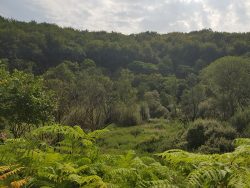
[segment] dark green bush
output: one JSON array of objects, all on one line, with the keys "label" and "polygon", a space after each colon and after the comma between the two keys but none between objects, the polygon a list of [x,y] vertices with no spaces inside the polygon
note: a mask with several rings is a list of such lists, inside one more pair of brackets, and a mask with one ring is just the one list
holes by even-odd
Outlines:
[{"label": "dark green bush", "polygon": [[187,146],[188,149],[196,149],[205,143],[204,126],[199,124],[192,127],[189,129],[188,130],[186,134]]},{"label": "dark green bush", "polygon": [[217,153],[232,151],[233,149],[232,141],[236,138],[237,134],[235,130],[227,124],[214,120],[203,120],[199,119],[192,123],[191,124],[187,131],[185,132],[183,136],[185,141],[186,141],[186,149],[191,150],[199,150],[208,153]]},{"label": "dark green bush", "polygon": [[242,111],[238,111],[230,120],[230,121],[232,125],[238,132],[243,133],[243,135],[248,136],[250,136],[250,135],[246,135],[246,132],[244,132],[250,128],[250,108],[249,108],[247,109],[246,109]]}]

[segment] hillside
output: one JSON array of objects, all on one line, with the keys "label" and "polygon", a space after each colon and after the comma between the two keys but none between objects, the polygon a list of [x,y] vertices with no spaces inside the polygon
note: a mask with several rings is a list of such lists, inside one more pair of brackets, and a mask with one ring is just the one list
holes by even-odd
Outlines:
[{"label": "hillside", "polygon": [[138,34],[125,35],[118,33],[80,31],[70,28],[62,28],[54,24],[30,22],[28,23],[0,17],[0,187],[56,187],[61,188],[80,187],[107,188],[118,187],[122,188],[171,187],[249,187],[250,177],[249,139],[250,135],[250,33],[237,33],[215,32],[209,29],[187,33],[177,33],[159,34],[155,32],[146,32]]},{"label": "hillside", "polygon": [[[160,73],[164,75],[175,74],[177,77],[184,78],[191,73],[196,73],[216,59],[226,56],[236,56],[249,55],[250,47],[250,33],[236,33],[214,32],[208,29],[186,33],[180,33],[158,34],[154,32],[148,32],[137,34],[125,35],[117,33],[79,31],[71,28],[61,28],[55,25],[44,23],[38,25],[35,21],[27,23],[0,17],[0,57],[9,59],[12,68],[19,68],[24,69],[29,67],[36,73],[42,73],[51,67],[54,67],[66,60],[81,63],[86,59],[91,59],[99,66],[104,68],[110,73],[122,68],[130,68],[133,72],[140,73]],[[23,64],[21,60],[30,62]],[[136,63],[133,61],[138,61],[143,63]]]}]

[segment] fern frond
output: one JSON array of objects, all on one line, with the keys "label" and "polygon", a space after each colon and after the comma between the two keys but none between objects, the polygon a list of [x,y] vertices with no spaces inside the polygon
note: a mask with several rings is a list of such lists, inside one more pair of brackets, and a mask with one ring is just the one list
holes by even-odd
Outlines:
[{"label": "fern frond", "polygon": [[25,178],[23,179],[11,182],[11,187],[14,188],[20,188],[28,183],[28,178]]},{"label": "fern frond", "polygon": [[88,133],[88,135],[90,138],[97,139],[104,135],[106,133],[110,131],[107,129],[103,129],[101,130],[96,130],[92,132]]},{"label": "fern frond", "polygon": [[205,187],[203,186],[207,183],[210,185],[214,184],[214,186],[217,186],[224,183],[229,180],[226,179],[230,176],[231,170],[224,165],[222,164],[211,163],[213,164],[206,165],[202,165],[198,166],[196,170],[193,171],[188,175],[187,180],[188,184],[194,187]]},{"label": "fern frond", "polygon": [[128,168],[117,168],[119,169],[115,169],[110,172],[110,175],[113,176],[120,176],[125,178],[126,177],[130,177],[136,175],[136,169]]},{"label": "fern frond", "polygon": [[0,172],[1,174],[7,172],[5,171],[9,171],[11,167],[12,166],[0,166]]},{"label": "fern frond", "polygon": [[131,166],[134,168],[139,169],[145,168],[148,166],[144,164],[142,160],[138,157],[134,158],[131,162]]},{"label": "fern frond", "polygon": [[170,181],[167,179],[165,179],[163,180],[146,181],[141,181],[139,185],[137,186],[140,188],[150,188],[148,187],[153,188],[159,188],[163,187],[161,188],[165,187],[167,188],[171,187]]},{"label": "fern frond", "polygon": [[237,169],[233,169],[233,173],[230,177],[230,179],[228,183],[229,186],[234,187],[245,188],[250,187],[250,170],[249,168],[239,167]]},{"label": "fern frond", "polygon": [[15,169],[7,172],[3,174],[0,176],[0,180],[3,180],[7,178],[12,175],[16,174],[23,169],[25,168],[23,167],[19,167]]},{"label": "fern frond", "polygon": [[234,140],[233,143],[236,147],[240,146],[241,145],[250,145],[250,138],[238,138]]},{"label": "fern frond", "polygon": [[97,187],[104,188],[108,187],[106,185],[99,176],[95,175],[87,176],[80,176],[76,174],[72,174],[69,176],[69,180],[75,182],[79,185],[82,186],[95,185]]}]

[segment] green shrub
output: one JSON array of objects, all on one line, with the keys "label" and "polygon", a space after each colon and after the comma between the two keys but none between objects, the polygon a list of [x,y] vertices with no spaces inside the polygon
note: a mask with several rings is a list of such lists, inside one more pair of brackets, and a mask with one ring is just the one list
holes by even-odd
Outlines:
[{"label": "green shrub", "polygon": [[153,118],[155,118],[166,117],[169,113],[169,111],[161,104],[160,97],[160,93],[159,95],[158,91],[154,90],[155,91],[150,91],[145,93],[144,96],[144,98],[147,103],[149,107],[150,116]]},{"label": "green shrub", "polygon": [[191,128],[187,131],[186,139],[188,144],[187,145],[188,149],[196,149],[202,145],[205,144],[204,126],[198,124]]},{"label": "green shrub", "polygon": [[148,121],[150,119],[150,115],[149,108],[147,103],[144,102],[140,104],[140,113],[142,121]]},{"label": "green shrub", "polygon": [[186,142],[186,146],[188,150],[199,150],[208,153],[226,152],[234,150],[233,149],[232,140],[236,138],[237,134],[235,130],[227,124],[213,120],[196,120],[195,122],[191,123],[190,127],[188,129],[184,134],[184,139]]},{"label": "green shrub", "polygon": [[243,133],[243,135],[248,136],[250,136],[250,135],[246,135],[246,133],[244,134],[243,132],[248,129],[249,129],[250,125],[250,108],[247,109],[242,111],[238,111],[230,120],[231,123],[233,127],[235,127],[238,132]]},{"label": "green shrub", "polygon": [[136,104],[129,106],[126,105],[122,103],[118,103],[114,108],[113,113],[112,111],[112,116],[113,122],[114,122],[119,125],[124,126],[131,126],[140,124],[142,122],[142,118],[140,112],[140,106]]}]

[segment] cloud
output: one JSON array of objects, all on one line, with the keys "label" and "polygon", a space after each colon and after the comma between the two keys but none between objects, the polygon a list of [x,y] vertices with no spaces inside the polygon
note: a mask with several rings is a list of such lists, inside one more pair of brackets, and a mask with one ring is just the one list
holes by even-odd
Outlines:
[{"label": "cloud", "polygon": [[13,18],[26,21],[35,20],[40,22],[45,21],[50,21],[50,20],[45,18],[44,15],[44,11],[42,10],[38,7],[34,7],[29,1],[30,0],[15,0],[17,1],[11,0],[1,0],[0,3],[0,15],[10,18]]},{"label": "cloud", "polygon": [[40,22],[45,22],[55,23],[61,26],[70,27],[80,29],[114,31],[121,32],[126,34],[147,31],[156,31],[162,33],[177,31],[184,32],[206,28],[212,28],[213,30],[235,32],[243,32],[250,31],[250,0],[14,0],[0,0],[0,14],[4,16],[26,21],[33,20]]}]

